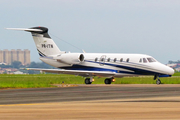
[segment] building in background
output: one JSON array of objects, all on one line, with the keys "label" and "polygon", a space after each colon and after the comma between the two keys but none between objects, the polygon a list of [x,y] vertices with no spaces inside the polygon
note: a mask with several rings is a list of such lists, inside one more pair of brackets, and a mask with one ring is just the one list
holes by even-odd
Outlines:
[{"label": "building in background", "polygon": [[31,60],[30,62],[30,51],[27,49],[25,49],[24,52],[24,65],[30,64]]},{"label": "building in background", "polygon": [[3,52],[4,51],[0,50],[0,63],[3,63],[4,59],[3,61]]},{"label": "building in background", "polygon": [[10,51],[6,49],[4,50],[0,50],[0,63],[3,64],[9,65],[13,64],[11,63],[15,61],[19,61],[23,64],[21,65],[26,65],[30,64],[30,51],[27,49],[26,49],[22,51],[21,49],[16,49],[18,50],[13,49]]}]

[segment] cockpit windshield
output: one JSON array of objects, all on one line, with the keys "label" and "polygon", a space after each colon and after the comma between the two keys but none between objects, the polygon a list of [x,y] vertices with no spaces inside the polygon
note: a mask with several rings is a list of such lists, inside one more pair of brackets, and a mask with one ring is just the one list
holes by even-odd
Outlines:
[{"label": "cockpit windshield", "polygon": [[150,62],[155,62],[157,61],[153,58],[148,58],[146,59]]}]

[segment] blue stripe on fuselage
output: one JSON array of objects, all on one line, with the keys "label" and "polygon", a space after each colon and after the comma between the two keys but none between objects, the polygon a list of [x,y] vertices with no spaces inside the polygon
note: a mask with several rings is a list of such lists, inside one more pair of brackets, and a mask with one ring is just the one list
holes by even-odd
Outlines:
[{"label": "blue stripe on fuselage", "polygon": [[139,68],[136,72],[134,69],[134,72],[122,71],[110,69],[102,68],[91,67],[87,66],[78,65],[74,65],[70,67],[61,67],[62,69],[71,70],[78,70],[93,71],[108,71],[118,73],[134,74],[143,75],[149,75],[160,74],[155,72],[144,70],[139,70]]},{"label": "blue stripe on fuselage", "polygon": [[[61,67],[59,68],[70,70],[80,70],[95,71],[107,71],[119,73],[135,74],[140,75],[153,75],[157,74],[162,75],[166,75],[161,73],[160,73],[147,70],[137,68],[133,67],[129,67],[115,64],[105,63],[104,64],[104,65],[113,66],[113,67],[122,68],[128,70],[135,71],[133,72],[124,71],[120,70],[116,70],[105,68],[92,67],[80,65],[74,65],[70,67]],[[89,61],[86,60],[86,62],[90,62],[99,64],[99,62]]]},{"label": "blue stripe on fuselage", "polygon": [[[148,75],[153,75],[158,73],[156,72],[155,72],[147,70],[137,68],[133,67],[124,66],[120,65],[107,63],[102,63],[105,65],[114,66],[112,67],[122,68],[128,70],[134,71],[134,73],[130,72],[127,73],[135,74],[139,74]],[[90,62],[100,64],[100,62],[88,61],[85,62]],[[159,72],[158,74],[160,74]],[[134,64],[134,63],[133,62],[133,64]],[[120,73],[121,73],[121,72],[120,71]]]},{"label": "blue stripe on fuselage", "polygon": [[[113,67],[122,68],[128,70],[134,71],[136,73],[134,74],[148,75],[153,75],[157,74],[162,75],[167,75],[160,72],[156,71],[158,72],[154,72],[153,70],[145,70],[145,68],[148,69],[153,69],[148,67],[149,66],[143,65],[142,68],[131,67],[120,65],[108,63],[104,63],[104,65],[115,66]],[[133,64],[142,65],[140,64],[130,62],[128,62],[128,64],[132,64],[135,65]],[[86,61],[89,62],[96,63],[94,61]],[[96,62],[99,63],[101,62]]]}]

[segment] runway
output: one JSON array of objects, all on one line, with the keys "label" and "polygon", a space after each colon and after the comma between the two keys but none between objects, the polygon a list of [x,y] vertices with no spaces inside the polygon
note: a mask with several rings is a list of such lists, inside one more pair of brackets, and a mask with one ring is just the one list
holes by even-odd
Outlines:
[{"label": "runway", "polygon": [[154,85],[156,84],[148,85],[142,85],[81,85],[73,87],[42,88],[22,89],[14,89],[0,90],[0,119],[14,119],[13,114],[19,119],[82,119],[117,119],[121,118],[126,119],[176,119],[180,118],[179,111],[180,113],[180,85]]},{"label": "runway", "polygon": [[59,102],[70,101],[68,102],[77,101],[98,100],[117,99],[130,99],[139,98],[158,97],[162,97],[169,96],[167,97],[176,96],[180,96],[180,87],[164,85],[159,86],[157,85],[79,85],[81,86],[73,87],[69,87],[49,88],[42,88],[22,89],[18,89],[0,90],[0,104],[19,104],[36,103],[55,102]]}]

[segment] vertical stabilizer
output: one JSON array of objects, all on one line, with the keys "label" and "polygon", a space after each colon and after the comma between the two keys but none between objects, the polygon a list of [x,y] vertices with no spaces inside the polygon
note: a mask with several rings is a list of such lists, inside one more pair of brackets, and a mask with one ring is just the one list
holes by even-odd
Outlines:
[{"label": "vertical stabilizer", "polygon": [[6,29],[16,30],[20,30],[24,31],[31,32],[34,40],[35,44],[40,56],[43,57],[53,56],[58,55],[63,53],[65,52],[61,52],[57,46],[51,38],[48,33],[48,28],[44,27],[33,27],[31,28],[26,29],[24,28],[8,28]]},{"label": "vertical stabilizer", "polygon": [[48,29],[44,27],[34,27],[29,29],[38,29],[43,31],[29,31],[31,32],[35,43],[40,56],[43,57],[56,55],[61,54],[61,52],[57,46],[51,38],[48,33]]}]

